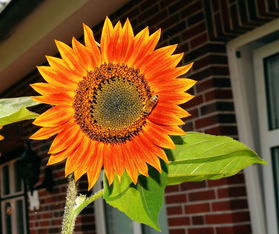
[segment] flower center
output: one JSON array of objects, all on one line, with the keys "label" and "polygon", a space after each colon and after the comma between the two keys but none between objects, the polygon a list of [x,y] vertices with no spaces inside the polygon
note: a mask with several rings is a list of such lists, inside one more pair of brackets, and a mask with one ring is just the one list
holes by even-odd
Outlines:
[{"label": "flower center", "polygon": [[94,90],[93,99],[96,101],[92,103],[91,108],[92,112],[91,116],[95,123],[105,129],[121,130],[126,127],[128,127],[141,117],[142,113],[143,106],[143,102],[135,84],[121,77],[113,77],[103,81],[99,84],[97,89]]},{"label": "flower center", "polygon": [[152,97],[151,92],[142,74],[136,69],[130,68],[125,65],[107,64],[103,64],[92,71],[79,83],[74,100],[73,106],[75,110],[75,121],[80,127],[91,139],[107,143],[121,143],[131,139],[139,133],[146,122],[147,115],[145,109],[146,101]]}]

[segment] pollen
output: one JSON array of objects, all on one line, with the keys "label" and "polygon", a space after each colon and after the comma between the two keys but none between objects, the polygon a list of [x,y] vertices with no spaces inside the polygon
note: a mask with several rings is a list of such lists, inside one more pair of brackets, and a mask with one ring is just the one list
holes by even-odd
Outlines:
[{"label": "pollen", "polygon": [[88,74],[79,84],[76,93],[73,106],[75,110],[75,120],[85,134],[87,134],[91,139],[107,143],[123,143],[131,139],[139,133],[146,122],[146,116],[144,112],[144,107],[148,98],[152,97],[151,92],[143,76],[140,71],[133,68],[130,68],[125,65],[108,64],[104,64],[88,73]]}]

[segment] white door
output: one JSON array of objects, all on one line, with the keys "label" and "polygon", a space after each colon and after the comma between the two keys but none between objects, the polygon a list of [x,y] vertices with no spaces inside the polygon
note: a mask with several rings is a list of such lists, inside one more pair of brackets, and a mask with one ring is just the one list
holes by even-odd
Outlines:
[{"label": "white door", "polygon": [[268,234],[278,234],[279,202],[279,41],[275,42],[267,45],[256,50],[255,49],[254,56],[255,76],[256,86],[257,112],[259,120],[261,152],[261,156],[270,164],[263,167],[264,201],[265,199],[266,218]]}]

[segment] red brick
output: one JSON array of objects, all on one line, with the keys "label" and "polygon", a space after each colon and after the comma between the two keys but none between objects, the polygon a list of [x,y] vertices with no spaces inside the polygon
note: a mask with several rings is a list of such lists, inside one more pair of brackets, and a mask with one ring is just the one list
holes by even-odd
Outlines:
[{"label": "red brick", "polygon": [[208,191],[202,191],[189,193],[189,201],[196,201],[203,200],[207,200],[216,199],[214,190],[210,190]]},{"label": "red brick", "polygon": [[202,227],[200,228],[192,228],[188,229],[188,234],[214,234],[214,229],[210,227],[206,228],[202,228]]},{"label": "red brick", "polygon": [[185,203],[186,201],[186,195],[184,194],[178,194],[174,195],[170,195],[166,196],[166,202],[167,204],[180,203]]},{"label": "red brick", "polygon": [[243,233],[247,234],[252,233],[251,228],[251,226],[249,225],[240,225],[242,226],[238,226],[222,227],[217,227],[216,230],[216,234],[238,234]]},{"label": "red brick", "polygon": [[201,204],[190,204],[185,206],[185,212],[186,214],[199,213],[209,212],[210,208],[209,203],[203,203]]},{"label": "red brick", "polygon": [[242,199],[240,200],[236,200],[226,201],[216,202],[212,203],[212,207],[213,211],[221,211],[228,210],[243,209],[247,209],[248,207],[247,200]]},{"label": "red brick", "polygon": [[219,99],[232,99],[232,91],[228,89],[217,89],[219,90],[214,90],[210,91],[205,94],[205,101],[209,101]]},{"label": "red brick", "polygon": [[169,232],[169,234],[185,234],[186,233],[184,229],[170,229]]},{"label": "red brick", "polygon": [[200,10],[201,8],[202,10],[202,4],[200,0],[198,1],[197,1],[183,10],[182,12],[181,10],[181,17],[189,17],[189,15],[191,15],[195,12]]},{"label": "red brick", "polygon": [[219,189],[217,192],[219,198],[232,197],[239,197],[246,196],[246,190],[244,186],[239,186],[241,187],[234,187]]},{"label": "red brick", "polygon": [[217,180],[209,180],[208,182],[208,186],[210,187],[214,187],[230,184],[243,184],[244,182],[244,175],[241,173],[239,173],[233,176]]},{"label": "red brick", "polygon": [[169,218],[168,221],[169,226],[182,226],[189,225],[190,223],[190,218],[188,217],[177,217],[175,218]]},{"label": "red brick", "polygon": [[208,134],[217,135],[235,136],[236,136],[238,132],[237,129],[237,127],[235,126],[218,126],[216,127],[210,128],[205,130],[204,133]]},{"label": "red brick", "polygon": [[175,185],[171,186],[167,186],[166,189],[166,193],[176,192],[179,191],[179,186],[178,185]]},{"label": "red brick", "polygon": [[192,224],[197,225],[205,224],[204,223],[204,216],[193,216],[191,217],[192,219]]},{"label": "red brick", "polygon": [[222,178],[224,179],[214,180],[208,180],[208,185],[209,187],[213,187],[222,186],[227,184],[227,182],[226,178]]},{"label": "red brick", "polygon": [[194,26],[184,31],[183,35],[182,36],[183,40],[188,40],[194,36],[200,33],[205,31],[205,24],[206,23],[202,22],[201,23]]},{"label": "red brick", "polygon": [[250,212],[237,212],[237,213],[219,214],[213,214],[207,215],[205,216],[205,220],[207,224],[221,224],[230,223],[245,222],[250,220],[249,213]]},{"label": "red brick", "polygon": [[198,182],[187,182],[180,185],[182,191],[183,190],[189,190],[196,189],[205,188],[206,186],[206,185],[205,181],[200,181]]},{"label": "red brick", "polygon": [[170,215],[178,214],[182,214],[182,207],[180,206],[177,206],[173,207],[167,207],[167,214]]},{"label": "red brick", "polygon": [[207,33],[204,33],[202,34],[190,41],[190,45],[192,49],[199,46],[199,45],[203,44],[207,41],[208,37],[207,39]]},{"label": "red brick", "polygon": [[239,173],[235,175],[227,178],[226,179],[228,182],[228,184],[241,184],[245,183],[244,179],[244,175],[243,173]]},{"label": "red brick", "polygon": [[191,107],[197,106],[198,105],[202,103],[203,102],[203,98],[202,95],[198,95],[200,96],[195,96],[194,98],[187,102],[181,105],[182,108],[187,109]]},{"label": "red brick", "polygon": [[205,127],[211,125],[218,123],[219,123],[218,118],[218,116],[217,115],[213,115],[213,116],[206,117],[201,119],[196,120],[195,123],[195,128],[197,129]]}]

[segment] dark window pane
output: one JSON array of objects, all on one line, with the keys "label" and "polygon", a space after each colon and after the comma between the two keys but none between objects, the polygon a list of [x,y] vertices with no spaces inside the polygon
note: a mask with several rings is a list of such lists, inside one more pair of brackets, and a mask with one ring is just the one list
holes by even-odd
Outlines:
[{"label": "dark window pane", "polygon": [[276,54],[271,56],[264,59],[265,80],[266,86],[267,103],[268,109],[269,130],[271,130],[279,128],[279,78],[278,73],[279,75],[279,54]]},{"label": "dark window pane", "polygon": [[275,195],[276,199],[276,204],[277,216],[278,218],[279,210],[279,147],[275,147],[271,149],[272,163],[273,170],[274,182]]},{"label": "dark window pane", "polygon": [[9,166],[7,165],[3,167],[2,175],[3,181],[3,193],[4,195],[8,195],[10,193],[10,189],[9,185],[10,183],[9,170]]},{"label": "dark window pane", "polygon": [[23,201],[21,200],[17,200],[16,203],[17,219],[16,221],[18,234],[22,234],[26,233],[24,231],[24,216]]},{"label": "dark window pane", "polygon": [[5,206],[5,219],[6,233],[8,234],[12,234],[12,208],[10,203],[6,203]]}]

